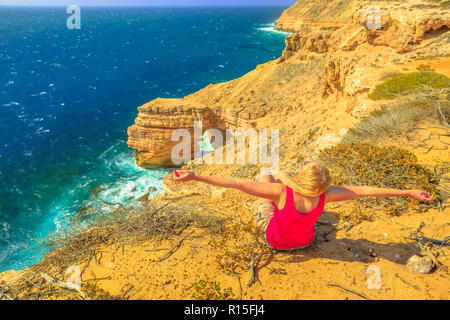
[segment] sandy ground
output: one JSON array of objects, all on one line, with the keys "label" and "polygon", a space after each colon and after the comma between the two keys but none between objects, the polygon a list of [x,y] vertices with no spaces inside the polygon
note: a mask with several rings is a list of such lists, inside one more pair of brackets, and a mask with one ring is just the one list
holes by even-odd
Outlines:
[{"label": "sandy ground", "polygon": [[[157,249],[150,243],[141,247],[103,248],[102,260],[98,263],[92,261],[82,277],[84,281],[95,278],[111,278],[98,282],[101,288],[113,294],[121,294],[132,286],[136,292],[131,299],[191,299],[193,282],[202,279],[218,281],[223,288],[231,287],[236,298],[256,300],[265,299],[361,299],[358,295],[328,285],[334,283],[359,292],[373,299],[449,299],[449,281],[447,271],[440,268],[429,274],[418,274],[410,272],[405,265],[406,260],[416,252],[414,246],[404,239],[423,222],[427,224],[423,230],[426,235],[440,240],[450,233],[447,212],[432,211],[425,214],[414,214],[398,217],[377,219],[373,222],[365,221],[347,232],[344,230],[336,231],[335,227],[323,225],[318,227],[316,240],[313,246],[305,250],[291,253],[280,253],[262,258],[256,268],[258,281],[250,287],[246,286],[250,277],[249,272],[242,272],[239,277],[227,275],[221,271],[215,257],[216,253],[209,245],[209,238],[202,237],[200,229],[186,239],[180,249],[163,262],[157,261],[174,246],[176,241],[164,243]],[[371,266],[379,267],[381,272],[381,290],[371,290],[367,288],[368,275],[366,270]],[[336,222],[339,211],[345,211],[344,207],[333,210],[328,208],[319,221],[324,222]],[[231,201],[239,196],[232,191],[226,192],[225,201]],[[440,262],[449,267],[448,257],[439,257]],[[241,210],[241,214],[248,217],[251,213]]]}]

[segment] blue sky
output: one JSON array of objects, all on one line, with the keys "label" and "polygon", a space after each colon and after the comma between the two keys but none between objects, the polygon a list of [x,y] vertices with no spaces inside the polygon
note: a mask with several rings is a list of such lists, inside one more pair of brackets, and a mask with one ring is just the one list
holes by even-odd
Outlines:
[{"label": "blue sky", "polygon": [[68,6],[72,4],[76,4],[80,6],[240,6],[244,5],[255,6],[267,6],[271,5],[276,6],[289,6],[295,3],[297,0],[68,0],[70,1],[62,0],[0,0],[0,5],[35,5],[58,6]]}]

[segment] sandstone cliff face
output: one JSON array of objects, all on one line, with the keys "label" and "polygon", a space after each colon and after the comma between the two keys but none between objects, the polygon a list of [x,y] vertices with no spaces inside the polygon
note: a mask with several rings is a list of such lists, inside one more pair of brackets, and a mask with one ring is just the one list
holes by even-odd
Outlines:
[{"label": "sandstone cliff face", "polygon": [[205,129],[210,129],[216,124],[216,120],[212,112],[209,108],[202,106],[195,106],[186,99],[157,99],[138,108],[139,112],[134,125],[128,129],[129,140],[128,145],[135,150],[137,164],[142,167],[147,168],[151,168],[166,167],[174,165],[171,160],[171,152],[173,148],[180,141],[171,141],[172,133],[177,129],[188,129],[193,136],[195,121],[200,121]]},{"label": "sandstone cliff face", "polygon": [[195,122],[200,122],[203,131],[213,128],[221,129],[232,128],[252,127],[251,120],[261,117],[261,112],[255,113],[245,111],[244,108],[230,109],[223,109],[218,105],[208,99],[200,100],[193,95],[182,99],[157,99],[146,104],[138,108],[139,112],[134,124],[128,128],[128,145],[135,150],[135,156],[138,165],[144,168],[149,168],[172,167],[177,165],[172,162],[172,151],[175,146],[181,142],[178,140],[172,140],[172,135],[176,129],[185,129],[189,131],[192,138],[192,147],[191,154],[194,154],[194,144],[199,141],[194,141],[194,126]]},{"label": "sandstone cliff face", "polygon": [[355,7],[359,1],[347,0],[315,0],[303,1],[301,0],[296,3],[285,11],[276,23],[277,28],[291,32],[297,32],[308,33],[312,31],[327,30],[335,30],[344,26],[351,18],[355,9]]},{"label": "sandstone cliff face", "polygon": [[[367,92],[371,87],[359,88],[350,88],[346,79],[362,69],[367,69],[383,62],[385,64],[397,59],[397,63],[414,56],[406,54],[416,50],[415,56],[424,55],[423,48],[425,43],[427,54],[435,56],[443,56],[448,52],[450,19],[450,11],[447,4],[434,1],[407,1],[378,1],[374,7],[371,1],[299,1],[292,7],[285,11],[277,23],[277,27],[299,32],[286,39],[286,48],[279,62],[283,62],[294,56],[304,60],[313,53],[327,53],[325,69],[326,73],[322,93],[326,97],[334,93],[353,95]],[[317,11],[322,9],[315,20],[310,18],[313,12]],[[338,24],[333,19],[338,16],[342,24]],[[326,21],[330,22],[327,27]]]},{"label": "sandstone cliff face", "polygon": [[[313,0],[298,2],[284,12],[276,24],[278,29],[302,34],[304,38],[311,33],[313,39],[318,33],[322,32],[326,33],[357,24],[365,30],[353,36],[355,41],[365,41],[375,46],[389,46],[400,52],[405,52],[411,50],[428,36],[436,32],[443,33],[447,32],[450,26],[450,7],[446,1],[424,1],[420,0],[400,1],[378,1],[346,0]],[[351,37],[351,32],[346,35]]]},{"label": "sandstone cliff face", "polygon": [[192,129],[195,120],[202,121],[204,129],[213,128],[269,128],[280,129],[282,162],[289,162],[303,154],[317,149],[317,144],[311,142],[311,132],[318,136],[336,135],[356,123],[361,117],[380,106],[367,98],[367,92],[377,84],[383,76],[396,68],[400,64],[407,64],[417,57],[434,56],[444,57],[450,50],[450,10],[444,1],[375,1],[376,8],[369,9],[375,2],[358,0],[301,0],[285,11],[275,25],[280,29],[295,33],[286,39],[286,48],[280,58],[262,65],[240,78],[229,82],[211,85],[182,99],[157,99],[141,107],[135,124],[129,128],[129,146],[136,150],[136,160],[139,165],[147,168],[171,166],[171,148],[177,143],[170,140],[173,131],[178,128]]}]

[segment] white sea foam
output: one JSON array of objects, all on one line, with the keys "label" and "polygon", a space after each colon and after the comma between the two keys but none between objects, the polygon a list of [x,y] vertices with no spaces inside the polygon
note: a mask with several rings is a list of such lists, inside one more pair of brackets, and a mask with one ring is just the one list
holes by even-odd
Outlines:
[{"label": "white sea foam", "polygon": [[262,25],[258,27],[257,26],[257,30],[259,30],[265,32],[277,33],[278,34],[290,35],[293,33],[283,31],[276,29],[275,23],[271,23],[271,24]]},{"label": "white sea foam", "polygon": [[37,135],[39,135],[43,133],[48,133],[51,131],[47,129],[45,129],[42,127],[39,128],[39,129],[35,131]]},{"label": "white sea foam", "polygon": [[10,102],[5,104],[2,104],[2,106],[6,107],[15,106],[19,106],[20,104],[20,103],[13,101]]},{"label": "white sea foam", "polygon": [[108,171],[115,174],[120,173],[121,178],[116,182],[106,185],[104,189],[99,193],[100,198],[111,203],[120,203],[125,206],[130,205],[136,205],[140,204],[137,200],[145,194],[155,195],[162,192],[162,179],[168,170],[146,170],[139,167],[136,163],[132,153],[125,152],[117,154],[116,151],[118,148],[117,144],[112,146],[102,153],[99,158],[103,161],[106,166]]}]

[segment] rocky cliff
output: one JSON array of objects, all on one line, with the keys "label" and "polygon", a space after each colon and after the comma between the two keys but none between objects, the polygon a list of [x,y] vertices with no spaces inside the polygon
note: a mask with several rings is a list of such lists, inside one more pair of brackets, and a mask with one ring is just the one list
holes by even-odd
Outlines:
[{"label": "rocky cliff", "polygon": [[[150,168],[172,165],[170,149],[175,145],[170,138],[173,131],[178,128],[192,129],[194,120],[202,120],[204,129],[215,127],[220,128],[279,126],[285,134],[281,140],[287,154],[306,141],[309,133],[316,128],[320,119],[327,117],[333,120],[315,133],[323,136],[336,133],[352,125],[360,117],[374,109],[378,105],[367,99],[367,94],[382,77],[397,65],[422,56],[445,56],[449,51],[450,12],[447,1],[377,1],[374,8],[372,1],[350,0],[311,0],[300,1],[284,12],[275,25],[280,29],[295,33],[286,39],[286,47],[281,58],[259,66],[253,71],[234,81],[212,85],[182,99],[157,99],[140,107],[135,124],[129,128],[129,147],[136,149],[136,161],[141,167]],[[281,120],[282,124],[272,121]]]},{"label": "rocky cliff", "polygon": [[284,12],[276,23],[278,29],[296,33],[297,32],[308,33],[312,31],[325,30],[333,31],[346,25],[353,15],[358,4],[363,1],[341,0],[318,0],[302,1],[300,0]]}]

